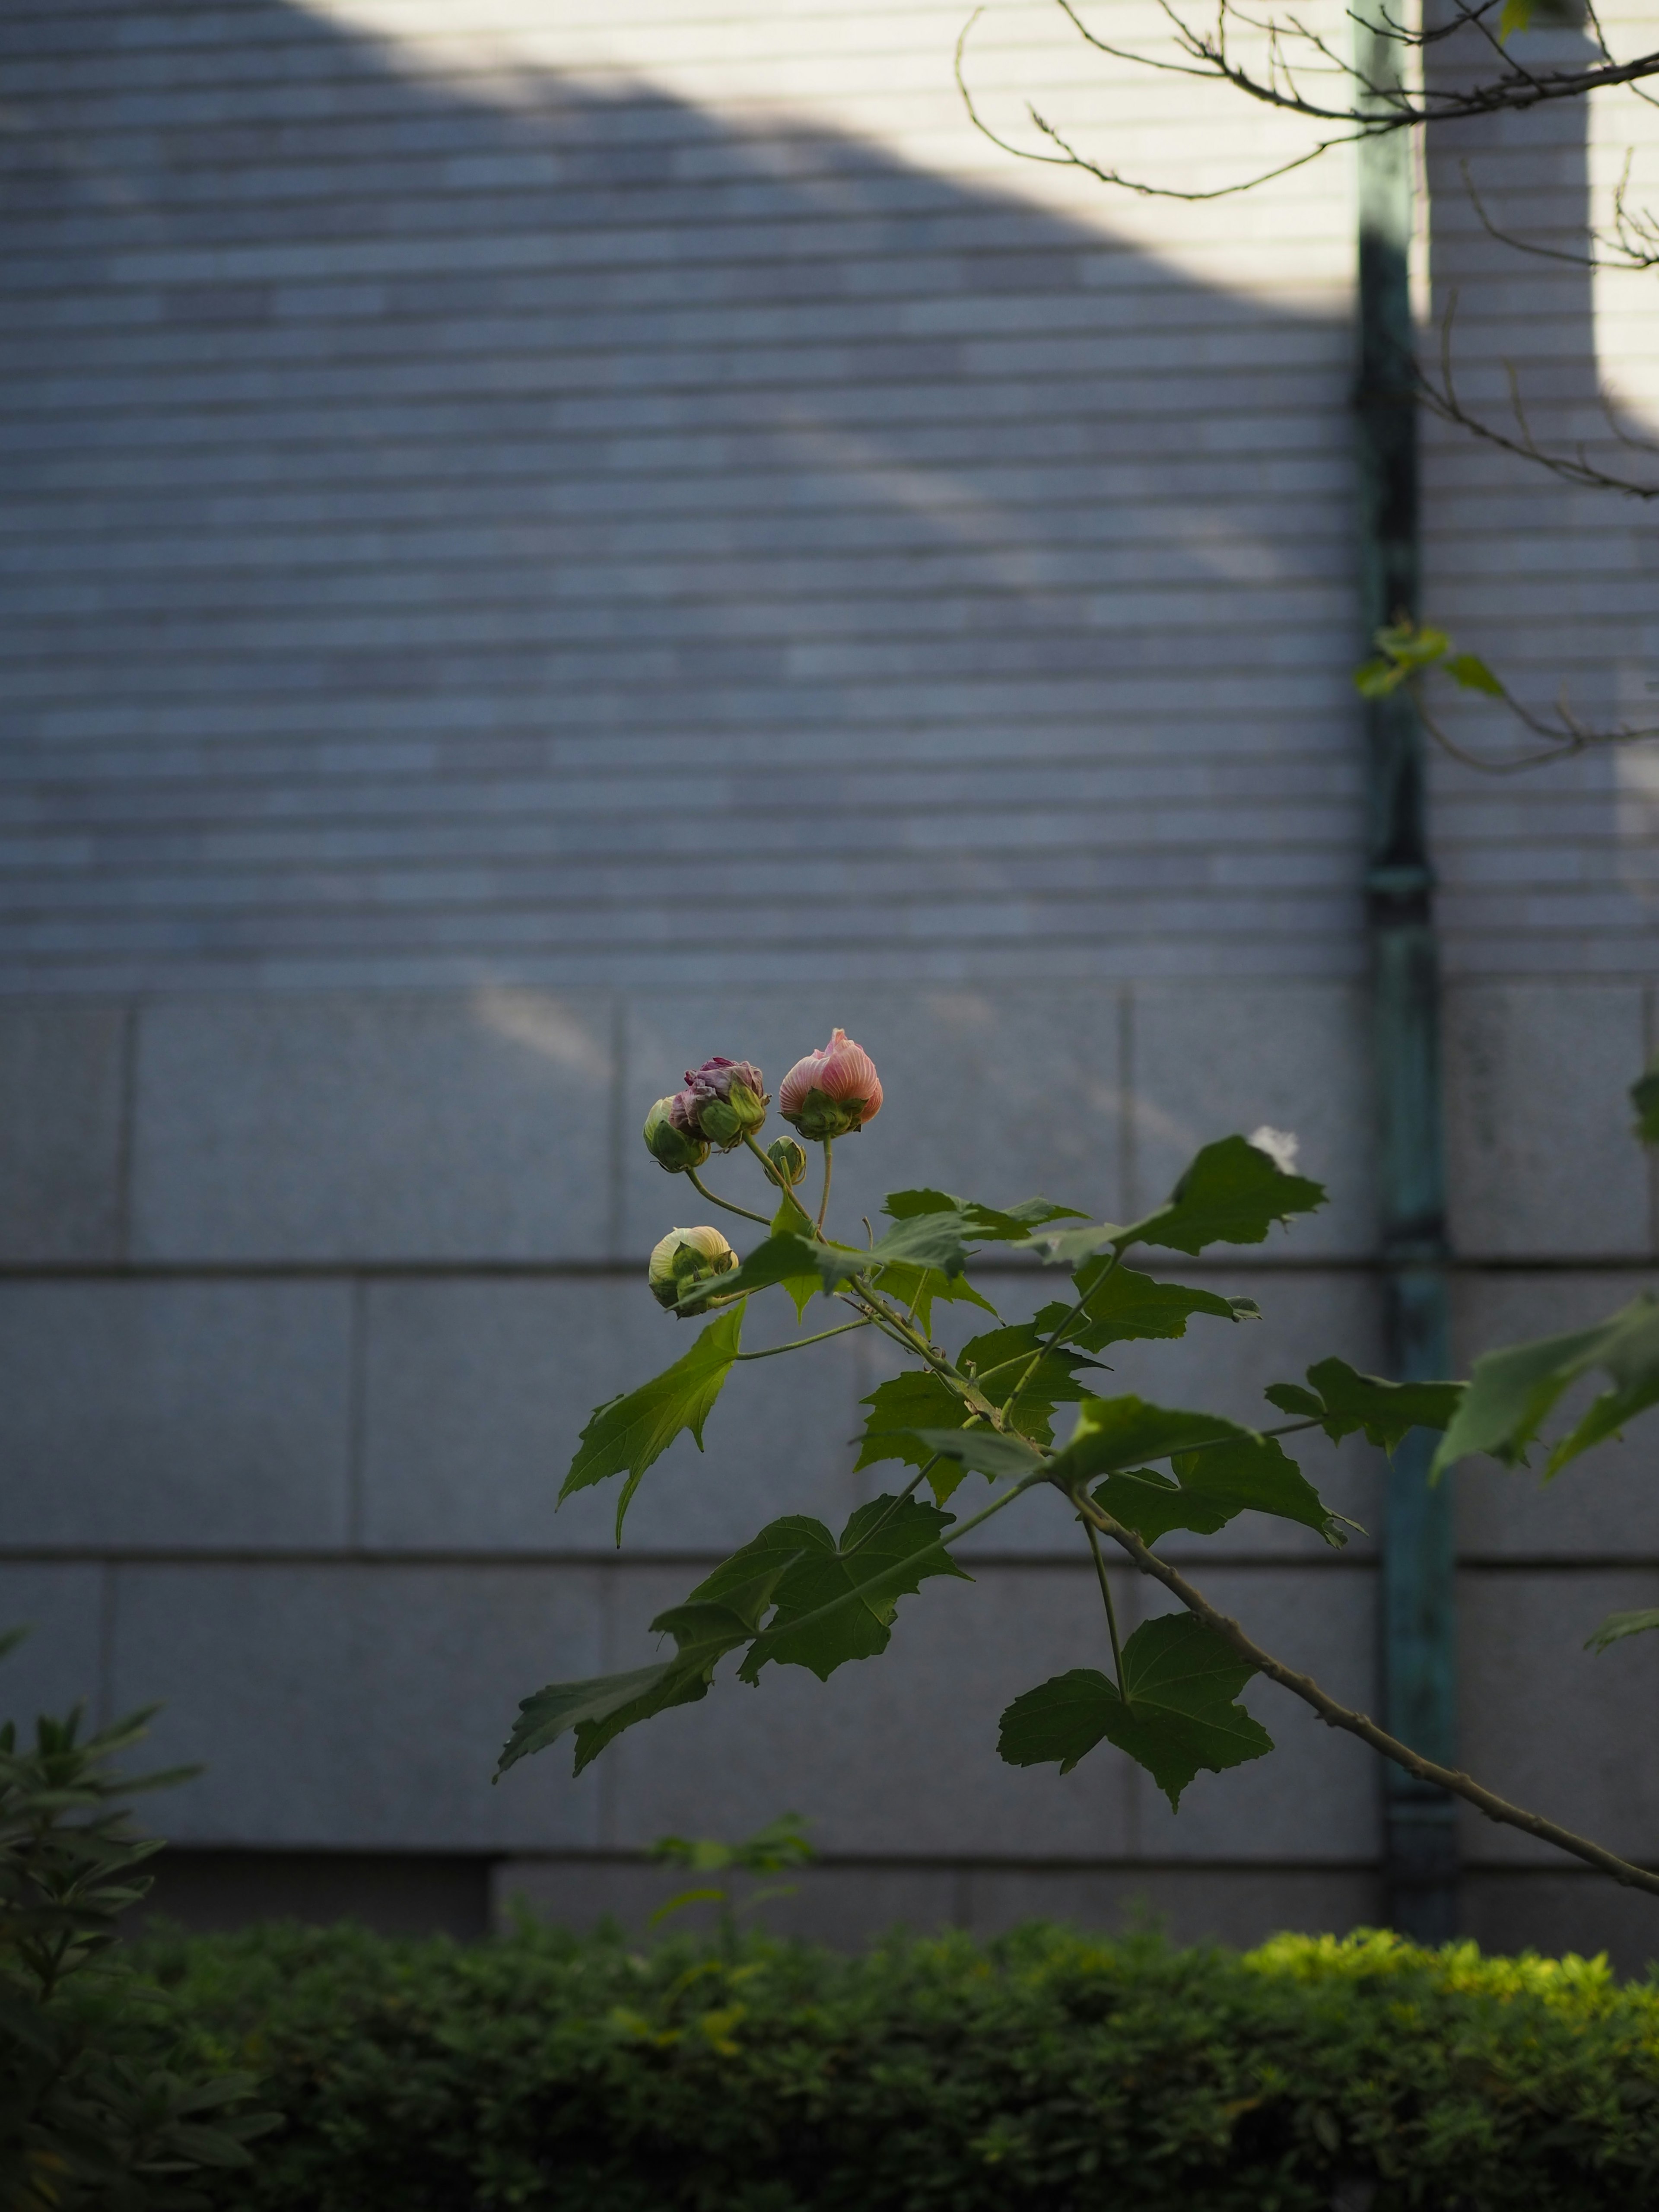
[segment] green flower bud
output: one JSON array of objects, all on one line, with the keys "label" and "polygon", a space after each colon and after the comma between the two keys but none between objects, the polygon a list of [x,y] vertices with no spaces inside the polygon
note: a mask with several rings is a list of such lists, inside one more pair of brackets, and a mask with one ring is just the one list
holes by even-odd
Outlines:
[{"label": "green flower bud", "polygon": [[[736,1270],[738,1257],[720,1230],[706,1226],[672,1229],[654,1247],[648,1263],[647,1279],[653,1296],[664,1308],[674,1308],[683,1294],[695,1285]],[[712,1298],[706,1303],[713,1304],[723,1302]]]},{"label": "green flower bud", "polygon": [[806,1173],[807,1157],[802,1146],[793,1138],[783,1137],[774,1141],[767,1149],[767,1157],[776,1170],[782,1188],[793,1188],[799,1184]]},{"label": "green flower bud", "polygon": [[667,1172],[680,1173],[701,1166],[708,1158],[709,1145],[697,1132],[696,1125],[688,1111],[687,1094],[682,1092],[659,1100],[652,1108],[644,1125],[643,1136],[648,1152]]}]

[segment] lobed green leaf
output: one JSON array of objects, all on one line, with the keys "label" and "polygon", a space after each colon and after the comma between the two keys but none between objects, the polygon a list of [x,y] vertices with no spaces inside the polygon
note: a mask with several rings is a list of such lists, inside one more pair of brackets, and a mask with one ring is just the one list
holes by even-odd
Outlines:
[{"label": "lobed green leaf", "polygon": [[981,1427],[936,1429],[916,1431],[919,1441],[928,1449],[958,1465],[964,1471],[977,1471],[993,1479],[1021,1479],[1045,1469],[1047,1463],[1042,1455],[1022,1438]]},{"label": "lobed green leaf", "polygon": [[1048,1263],[1074,1267],[1099,1254],[1121,1253],[1138,1243],[1195,1254],[1214,1243],[1256,1243],[1264,1241],[1272,1225],[1323,1205],[1326,1195],[1322,1184],[1287,1171],[1262,1145],[1242,1136],[1230,1136],[1202,1147],[1188,1167],[1165,1203],[1134,1224],[1089,1224],[1079,1230],[1038,1230],[1028,1239],[1031,1250]]},{"label": "lobed green leaf", "polygon": [[[891,1459],[920,1468],[937,1455],[919,1437],[917,1430],[945,1428],[968,1419],[965,1407],[939,1376],[931,1370],[908,1370],[883,1383],[860,1402],[872,1407],[863,1435],[854,1471]],[[933,1488],[936,1500],[942,1504],[966,1473],[956,1462],[947,1462]]]},{"label": "lobed green leaf", "polygon": [[[1078,1318],[1066,1328],[1066,1341],[1091,1353],[1114,1342],[1139,1339],[1174,1339],[1184,1336],[1188,1318],[1200,1314],[1235,1321],[1261,1318],[1255,1300],[1162,1281],[1114,1263],[1110,1255],[1087,1260],[1074,1273],[1073,1280],[1080,1297],[1087,1298]],[[1066,1323],[1070,1307],[1058,1301],[1043,1308],[1035,1318],[1035,1327],[1048,1336]]]},{"label": "lobed green leaf", "polygon": [[1587,1641],[1584,1648],[1599,1652],[1631,1636],[1659,1629],[1659,1609],[1644,1609],[1613,1613],[1602,1621]]},{"label": "lobed green leaf", "polygon": [[[714,1299],[720,1302],[779,1285],[799,1285],[804,1283],[826,1294],[864,1271],[869,1255],[854,1248],[821,1242],[788,1229],[775,1231],[744,1258],[737,1270],[691,1285],[680,1297],[677,1310],[684,1314],[696,1313]],[[805,1305],[805,1297],[797,1297],[798,1311]]]},{"label": "lobed green leaf", "polygon": [[764,1632],[757,1638],[738,1671],[740,1678],[752,1683],[768,1662],[803,1665],[823,1679],[847,1661],[876,1656],[886,1648],[899,1596],[915,1593],[927,1578],[940,1576],[970,1580],[939,1540],[953,1517],[914,1499],[882,1497],[861,1507],[850,1517],[838,1547],[820,1523],[797,1523],[815,1532],[777,1583],[775,1612]]},{"label": "lobed green leaf", "polygon": [[[1307,1527],[1335,1547],[1346,1542],[1342,1518],[1331,1511],[1277,1440],[1218,1416],[1158,1407],[1131,1395],[1109,1400],[1085,1399],[1073,1439],[1048,1465],[1052,1479],[1068,1490],[1103,1475],[1092,1494],[1097,1503],[1150,1544],[1174,1528],[1212,1534],[1243,1510],[1259,1511]],[[1174,1477],[1160,1478],[1139,1462],[1169,1457]]]},{"label": "lobed green leaf", "polygon": [[702,1330],[689,1351],[671,1368],[639,1388],[598,1407],[580,1433],[579,1448],[560,1491],[558,1502],[620,1473],[628,1477],[617,1504],[617,1531],[618,1542],[626,1510],[645,1473],[682,1431],[689,1431],[702,1450],[703,1426],[740,1348],[744,1307],[740,1302]]},{"label": "lobed green leaf", "polygon": [[1317,1421],[1334,1443],[1362,1428],[1370,1443],[1392,1452],[1413,1426],[1444,1431],[1454,1419],[1466,1387],[1460,1382],[1396,1382],[1361,1374],[1340,1359],[1331,1357],[1306,1370],[1309,1389],[1297,1384],[1270,1384],[1263,1394],[1279,1411]]},{"label": "lobed green leaf", "polygon": [[1593,1328],[1503,1348],[1480,1358],[1431,1468],[1431,1480],[1467,1455],[1486,1452],[1508,1466],[1528,1465],[1528,1454],[1553,1406],[1577,1380],[1598,1370],[1609,1376],[1613,1387],[1596,1397],[1574,1427],[1551,1449],[1544,1473],[1546,1481],[1591,1445],[1618,1434],[1633,1416],[1659,1401],[1659,1297],[1646,1292]]},{"label": "lobed green leaf", "polygon": [[1057,1762],[1064,1775],[1103,1740],[1109,1741],[1146,1769],[1177,1810],[1181,1794],[1201,1769],[1218,1772],[1263,1755],[1274,1747],[1265,1729],[1236,1699],[1255,1671],[1221,1636],[1187,1613],[1158,1617],[1139,1628],[1122,1648],[1122,1694],[1107,1676],[1095,1669],[1073,1669],[1014,1699],[1002,1716],[998,1750],[1006,1762],[1018,1765]]}]

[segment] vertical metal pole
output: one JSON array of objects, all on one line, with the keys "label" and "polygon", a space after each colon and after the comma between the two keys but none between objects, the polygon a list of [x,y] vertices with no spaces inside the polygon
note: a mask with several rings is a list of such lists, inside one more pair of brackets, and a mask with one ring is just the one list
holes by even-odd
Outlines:
[{"label": "vertical metal pole", "polygon": [[[1426,1379],[1449,1373],[1439,1028],[1439,975],[1426,832],[1422,733],[1409,698],[1403,692],[1366,704],[1370,799],[1366,883],[1374,1010],[1382,1272],[1389,1361],[1400,1379]],[[1361,594],[1367,649],[1374,629],[1403,615],[1416,617],[1419,601],[1419,477],[1409,271],[1412,210],[1411,134],[1401,131],[1359,144],[1358,375],[1355,395],[1361,522]],[[1381,1589],[1384,1701],[1389,1729],[1435,1760],[1455,1763],[1454,1534],[1450,1482],[1431,1491],[1425,1478],[1433,1439],[1416,1430],[1394,1455],[1387,1483]],[[1384,1880],[1389,1923],[1421,1942],[1446,1942],[1457,1931],[1457,1856],[1451,1800],[1390,1766],[1385,1769]],[[1388,0],[1363,0],[1356,25],[1358,65],[1373,85],[1399,82],[1404,54],[1382,21]]]}]

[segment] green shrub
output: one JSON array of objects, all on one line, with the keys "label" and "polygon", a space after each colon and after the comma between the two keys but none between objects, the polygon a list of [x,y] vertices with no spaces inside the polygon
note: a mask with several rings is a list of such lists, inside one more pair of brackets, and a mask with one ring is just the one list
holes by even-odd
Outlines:
[{"label": "green shrub", "polygon": [[474,1948],[284,1927],[149,1944],[143,1962],[193,2021],[199,2063],[249,2066],[289,2121],[219,2201],[252,2212],[475,2212],[520,2206],[584,2212],[1056,2212],[1107,2206],[1129,2212],[1322,2212],[1343,2184],[1343,2201],[1438,2212],[1521,2212],[1659,2203],[1659,1987],[1618,1984],[1601,1961],[1482,1959],[1471,1945],[1424,1954],[1385,1936],[1279,1939],[1249,1954],[1171,1948],[1147,1936],[1111,1943],[1036,1925],[1000,1942],[895,1939],[858,1959],[752,1936],[732,1962],[680,1943],[641,1956],[616,1938],[586,1941],[531,1928]]},{"label": "green shrub", "polygon": [[[196,2185],[204,2170],[249,2167],[248,2142],[276,2123],[273,2115],[248,2112],[249,2076],[207,2077],[179,2059],[177,2024],[158,1991],[112,1952],[118,1915],[142,1899],[151,1885],[141,1868],[161,1845],[133,1832],[123,1802],[134,1792],[179,1778],[177,1774],[122,1775],[113,1763],[143,1737],[144,1714],[83,1738],[79,1709],[64,1720],[40,1719],[33,1743],[20,1743],[15,1723],[0,1726],[0,2206],[3,2212],[194,2212],[210,2203]],[[0,1638],[0,1656],[19,1640],[15,1632]]]}]

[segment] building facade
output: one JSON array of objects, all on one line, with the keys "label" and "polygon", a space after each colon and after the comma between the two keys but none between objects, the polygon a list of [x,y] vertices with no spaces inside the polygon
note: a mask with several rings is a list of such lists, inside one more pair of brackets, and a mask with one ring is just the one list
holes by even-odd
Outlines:
[{"label": "building facade", "polygon": [[[796,1809],[824,1856],[788,1913],[826,1933],[1048,1913],[1109,1924],[1139,1899],[1184,1936],[1376,1917],[1381,1789],[1369,1755],[1256,1684],[1275,1757],[1194,1785],[1179,1814],[1109,1748],[1066,1778],[999,1764],[996,1716],[1019,1689],[1101,1656],[1097,1595],[1073,1531],[1039,1510],[998,1522],[960,1584],[907,1600],[885,1660],[716,1692],[626,1737],[575,1782],[563,1747],[489,1784],[516,1699],[545,1682],[646,1662],[651,1617],[777,1512],[842,1516],[879,1483],[848,1448],[878,1370],[857,1340],[752,1370],[647,1478],[618,1549],[605,1495],[554,1502],[586,1411],[684,1348],[643,1287],[644,1255],[692,1198],[639,1145],[647,1105],[716,1051],[782,1070],[841,1024],[876,1056],[887,1104],[837,1167],[848,1220],[924,1180],[1005,1201],[1035,1189],[1116,1219],[1157,1201],[1197,1143],[1264,1122],[1295,1132],[1331,1203],[1292,1235],[1208,1263],[1203,1280],[1257,1297],[1263,1322],[1123,1350],[1121,1386],[1259,1420],[1261,1388],[1329,1352],[1381,1365],[1352,445],[1353,176],[1343,153],[1236,200],[1148,200],[1007,155],[972,129],[952,76],[961,9],[684,0],[7,0],[0,805],[0,1607],[36,1633],[7,1667],[8,1705],[163,1703],[155,1747],[206,1770],[166,1803],[172,1905],[205,1916],[275,1904],[475,1927],[511,1893],[579,1920],[653,1894],[638,1854],[663,1832],[736,1834]],[[1654,751],[1638,745],[1508,778],[1435,764],[1458,1355],[1572,1323],[1650,1281],[1659,1215],[1624,1092],[1655,1043]],[[1590,1659],[1583,1638],[1608,1610],[1659,1601],[1653,1438],[1640,1428],[1553,1489],[1484,1467],[1459,1476],[1462,1758],[1483,1778],[1643,1859],[1659,1858],[1659,1776],[1644,1751],[1659,1638]],[[1489,125],[1437,153],[1421,199],[1433,309],[1456,290],[1460,389],[1497,410],[1515,362],[1540,435],[1614,450],[1600,399],[1658,411],[1644,295],[1494,241],[1459,181],[1468,158],[1489,213],[1543,240],[1580,240],[1643,115],[1604,109]],[[1425,605],[1530,698],[1639,714],[1652,686],[1652,514],[1431,424],[1425,460]],[[963,65],[987,121],[1041,150],[1026,100],[1113,167],[1207,191],[1297,150],[1288,121],[1086,52],[1054,9],[1018,0],[978,21]],[[1270,1645],[1374,1707],[1378,1467],[1361,1446],[1304,1462],[1370,1535],[1335,1553],[1265,1522],[1170,1545]],[[1465,1924],[1489,1943],[1652,1948],[1651,1909],[1477,1821],[1466,1831]],[[1493,710],[1452,704],[1463,743],[1500,741]]]}]

